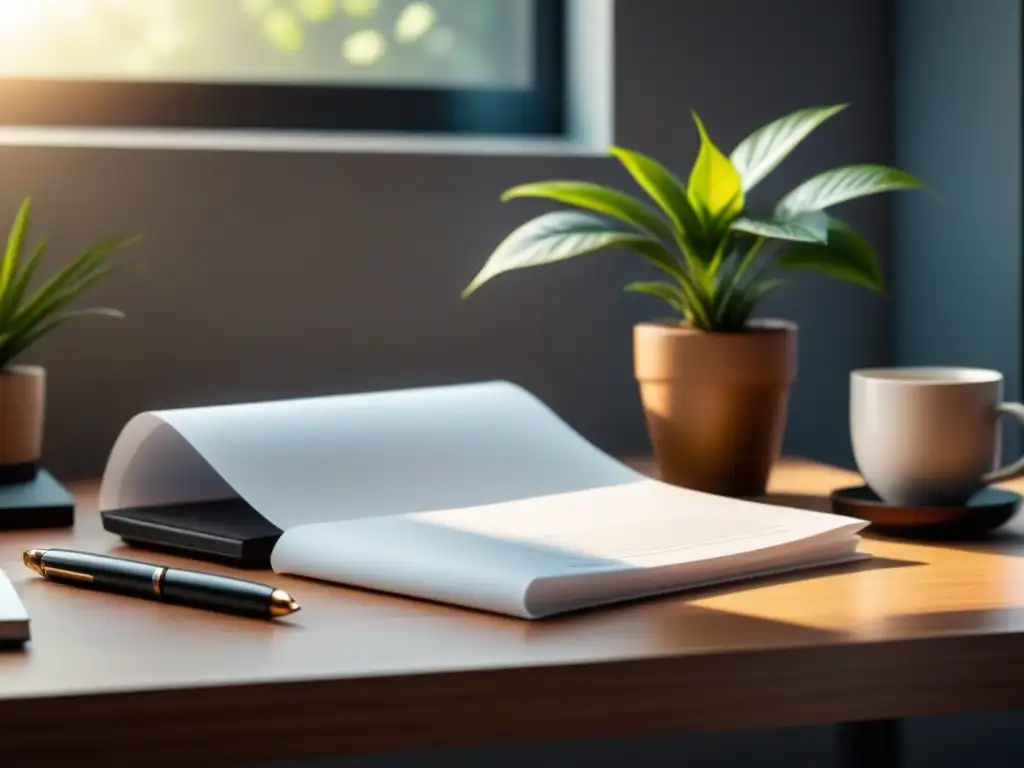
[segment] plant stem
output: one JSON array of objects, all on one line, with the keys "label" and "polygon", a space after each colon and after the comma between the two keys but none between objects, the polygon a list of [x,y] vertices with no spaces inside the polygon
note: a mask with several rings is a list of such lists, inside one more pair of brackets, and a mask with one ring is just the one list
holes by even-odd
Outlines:
[{"label": "plant stem", "polygon": [[707,313],[703,298],[697,291],[695,286],[680,279],[680,286],[686,297],[691,316],[687,318],[695,328],[706,330],[710,330],[712,324],[711,319]]},{"label": "plant stem", "polygon": [[737,280],[743,275],[750,266],[754,259],[760,251],[767,239],[762,236],[757,238],[744,258],[738,268],[736,275]]},{"label": "plant stem", "polygon": [[712,279],[716,276],[724,260],[726,251],[728,250],[729,240],[728,233],[721,238],[715,251],[711,262],[708,271]]},{"label": "plant stem", "polygon": [[701,258],[688,241],[684,235],[679,235],[678,246],[683,258],[683,270],[689,274],[703,292],[711,291],[712,286],[711,274],[703,267]]}]

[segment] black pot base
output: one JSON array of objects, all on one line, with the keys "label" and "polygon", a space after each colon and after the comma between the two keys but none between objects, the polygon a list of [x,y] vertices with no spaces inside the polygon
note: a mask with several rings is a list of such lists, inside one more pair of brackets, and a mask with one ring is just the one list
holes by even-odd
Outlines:
[{"label": "black pot base", "polygon": [[16,464],[8,464],[0,465],[0,486],[26,483],[35,480],[39,471],[39,463],[35,461]]},{"label": "black pot base", "polygon": [[37,472],[29,480],[21,482],[11,482],[0,484],[0,531],[13,530],[68,527],[74,524],[75,499],[50,473],[37,467]]}]

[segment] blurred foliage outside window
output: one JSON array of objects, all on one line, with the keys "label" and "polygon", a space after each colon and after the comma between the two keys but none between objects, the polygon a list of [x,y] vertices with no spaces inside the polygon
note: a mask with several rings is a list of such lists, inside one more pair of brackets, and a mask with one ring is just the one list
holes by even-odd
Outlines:
[{"label": "blurred foliage outside window", "polygon": [[0,77],[72,80],[137,80],[157,82],[333,84],[406,87],[467,87],[527,89],[533,86],[533,0],[0,0]]}]

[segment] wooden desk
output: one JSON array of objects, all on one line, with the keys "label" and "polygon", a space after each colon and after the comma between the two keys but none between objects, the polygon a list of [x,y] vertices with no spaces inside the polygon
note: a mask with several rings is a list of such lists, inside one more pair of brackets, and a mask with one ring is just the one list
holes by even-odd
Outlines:
[{"label": "wooden desk", "polygon": [[[1024,706],[1024,524],[1011,525],[989,543],[939,546],[868,540],[864,546],[879,559],[839,570],[660,599],[532,623],[260,573],[296,594],[304,609],[286,622],[262,623],[62,587],[36,578],[20,562],[25,547],[65,546],[191,564],[129,552],[99,526],[92,487],[82,487],[76,529],[0,535],[0,564],[12,577],[32,616],[33,641],[24,652],[0,653],[0,765],[26,765],[44,749],[48,762],[194,765],[244,759],[297,758],[521,742],[862,721]],[[773,491],[786,501],[820,507],[831,488],[856,481],[852,474],[803,462],[783,462],[774,476]],[[852,728],[862,746],[891,732],[884,726]]]}]

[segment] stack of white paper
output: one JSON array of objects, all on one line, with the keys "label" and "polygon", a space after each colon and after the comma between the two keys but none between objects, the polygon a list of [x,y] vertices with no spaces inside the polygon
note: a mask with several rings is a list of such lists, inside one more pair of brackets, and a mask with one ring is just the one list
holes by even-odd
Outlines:
[{"label": "stack of white paper", "polygon": [[0,647],[11,644],[21,643],[29,639],[29,618],[24,607],[6,574],[0,569]]},{"label": "stack of white paper", "polygon": [[861,520],[717,497],[652,481],[596,449],[526,391],[504,381],[427,389],[145,413],[129,422],[115,445],[102,483],[100,505],[104,510],[240,497],[284,532],[273,551],[272,564],[277,571],[528,618],[537,618],[593,605],[856,558]]}]

